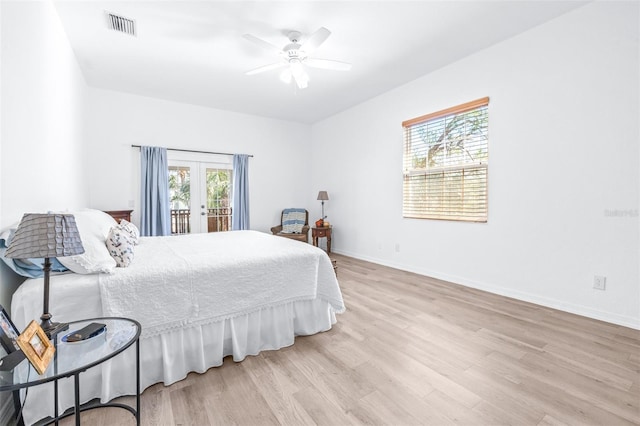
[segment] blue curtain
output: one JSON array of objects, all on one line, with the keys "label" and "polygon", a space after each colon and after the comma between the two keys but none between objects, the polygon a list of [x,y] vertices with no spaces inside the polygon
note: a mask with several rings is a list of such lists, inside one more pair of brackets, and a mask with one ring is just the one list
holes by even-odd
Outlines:
[{"label": "blue curtain", "polygon": [[248,164],[249,156],[242,154],[234,154],[233,159],[233,200],[232,223],[232,230],[246,230],[250,229],[249,220],[249,193],[248,170]]},{"label": "blue curtain", "polygon": [[159,236],[171,234],[170,212],[168,167],[167,152],[166,148],[157,147],[141,146],[141,224],[140,231],[142,236]]}]

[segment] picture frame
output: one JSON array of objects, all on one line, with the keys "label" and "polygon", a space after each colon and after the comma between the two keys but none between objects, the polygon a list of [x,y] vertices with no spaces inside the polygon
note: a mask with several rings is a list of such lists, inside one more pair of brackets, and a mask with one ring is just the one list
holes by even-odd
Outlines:
[{"label": "picture frame", "polygon": [[47,336],[44,331],[36,321],[32,320],[22,333],[16,339],[18,345],[37,372],[41,375],[45,372],[55,353],[55,348]]},{"label": "picture frame", "polygon": [[14,352],[21,350],[16,340],[20,334],[18,330],[11,320],[8,314],[2,305],[0,305],[0,343],[8,355]]}]

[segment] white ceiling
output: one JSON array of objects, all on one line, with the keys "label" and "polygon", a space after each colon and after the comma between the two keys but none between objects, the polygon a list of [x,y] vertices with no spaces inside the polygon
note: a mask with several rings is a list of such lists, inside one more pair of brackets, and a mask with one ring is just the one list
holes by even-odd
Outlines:
[{"label": "white ceiling", "polygon": [[[508,38],[584,4],[579,1],[511,1],[256,1],[56,1],[55,5],[86,80],[90,86],[251,114],[306,123],[314,123],[475,52]],[[287,44],[286,32],[297,29],[307,36],[323,25],[333,33],[314,53],[314,57],[350,62],[354,65],[349,72],[309,69],[310,80],[308,89],[299,90],[280,82],[278,70],[246,77],[245,71],[277,61],[270,54],[241,37],[247,32],[278,46]],[[132,37],[108,29],[105,10],[136,20],[138,36]]]}]

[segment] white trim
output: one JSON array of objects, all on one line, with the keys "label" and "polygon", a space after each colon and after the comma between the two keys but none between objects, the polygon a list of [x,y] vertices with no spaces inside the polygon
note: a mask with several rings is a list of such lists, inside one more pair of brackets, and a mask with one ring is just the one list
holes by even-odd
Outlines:
[{"label": "white trim", "polygon": [[216,164],[219,169],[225,168],[232,169],[233,167],[233,157],[225,154],[202,153],[198,153],[178,151],[174,151],[167,149],[167,158],[169,162],[187,161],[188,162],[203,162]]},{"label": "white trim", "polygon": [[426,276],[476,289],[477,289],[531,303],[590,318],[603,321],[614,324],[640,330],[640,318],[636,318],[629,316],[620,315],[566,302],[529,293],[475,281],[462,277],[442,273],[427,269],[411,267],[397,262],[391,262],[373,257],[365,256],[350,252],[341,250],[331,250],[335,253],[417,274]]}]

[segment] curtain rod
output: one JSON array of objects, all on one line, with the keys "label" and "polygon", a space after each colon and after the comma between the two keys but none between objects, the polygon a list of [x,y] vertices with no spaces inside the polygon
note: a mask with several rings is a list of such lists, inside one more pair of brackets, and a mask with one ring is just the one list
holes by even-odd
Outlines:
[{"label": "curtain rod", "polygon": [[[234,155],[234,154],[218,152],[203,151],[197,150],[180,149],[172,148],[166,148],[167,150],[184,152],[197,153],[209,154],[224,155]],[[141,148],[141,146],[139,145],[131,145],[131,147],[136,148]],[[248,155],[248,157],[253,157],[253,155]]]}]

